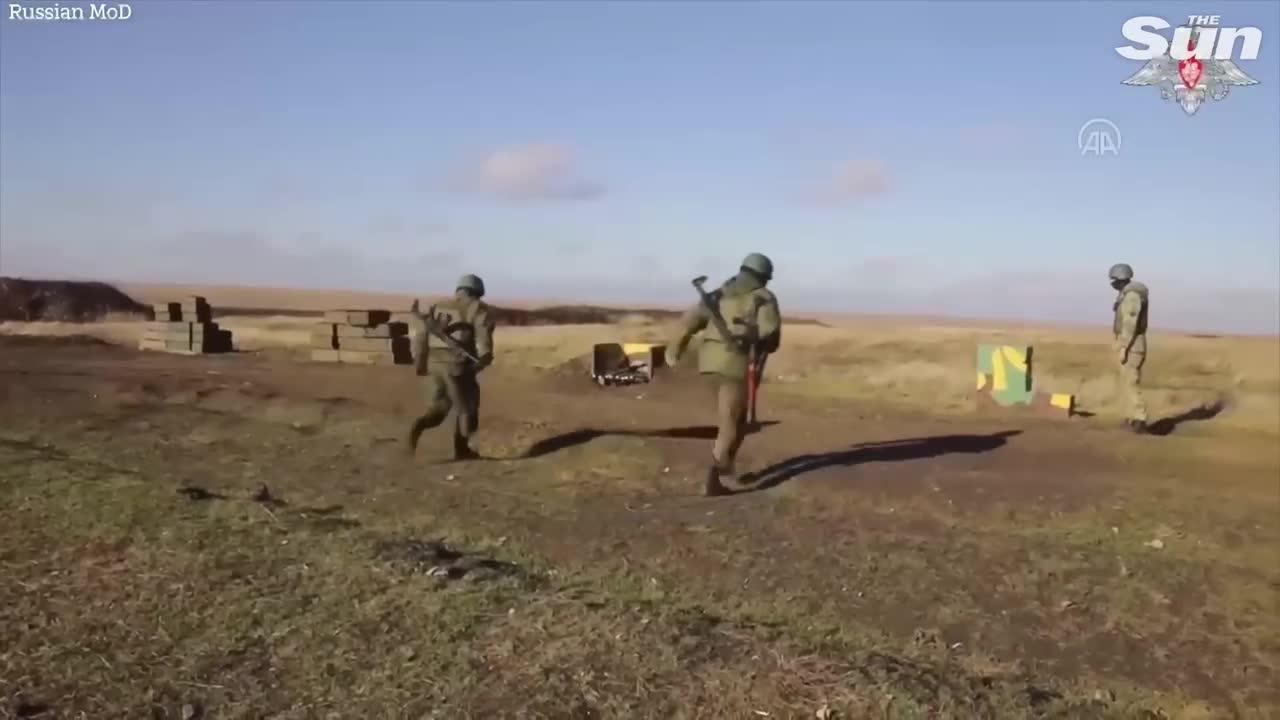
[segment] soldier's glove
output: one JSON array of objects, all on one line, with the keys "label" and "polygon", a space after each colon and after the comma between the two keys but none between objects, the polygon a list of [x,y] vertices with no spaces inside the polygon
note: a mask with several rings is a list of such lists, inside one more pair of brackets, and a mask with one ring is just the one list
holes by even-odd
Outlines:
[{"label": "soldier's glove", "polygon": [[492,353],[486,353],[478,358],[479,362],[474,365],[476,372],[478,373],[482,371],[492,364],[493,358]]}]

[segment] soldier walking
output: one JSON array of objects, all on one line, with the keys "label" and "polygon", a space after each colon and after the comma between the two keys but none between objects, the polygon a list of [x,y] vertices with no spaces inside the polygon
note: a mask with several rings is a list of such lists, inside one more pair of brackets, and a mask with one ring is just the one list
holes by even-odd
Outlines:
[{"label": "soldier walking", "polygon": [[1142,433],[1147,431],[1147,411],[1140,387],[1142,370],[1147,354],[1147,331],[1149,300],[1149,291],[1145,285],[1132,279],[1134,274],[1130,265],[1121,263],[1112,266],[1109,273],[1112,287],[1118,292],[1114,305],[1113,334],[1113,347],[1119,366],[1120,391],[1124,400],[1126,424],[1133,432]]},{"label": "soldier walking", "polygon": [[671,359],[674,364],[685,351],[693,335],[715,325],[726,326],[732,336],[725,339],[717,327],[704,333],[699,353],[699,372],[713,379],[717,398],[718,431],[705,481],[705,495],[710,496],[726,495],[730,492],[721,482],[721,477],[733,474],[734,463],[746,429],[748,363],[751,356],[762,357],[779,349],[781,333],[781,317],[776,297],[766,286],[773,276],[773,265],[768,257],[753,252],[743,260],[739,272],[707,297],[707,303],[700,303],[686,312],[680,321],[679,334],[673,343]]},{"label": "soldier walking", "polygon": [[480,397],[477,375],[492,362],[494,320],[490,307],[481,300],[486,291],[482,279],[470,273],[459,278],[454,298],[432,305],[426,315],[419,312],[417,299],[410,310],[416,322],[413,350],[417,375],[423,377],[427,404],[426,412],[414,421],[408,437],[409,452],[413,454],[423,431],[441,425],[452,409],[455,415],[454,438],[454,460],[465,460],[480,457],[470,446],[470,439],[478,429]]}]

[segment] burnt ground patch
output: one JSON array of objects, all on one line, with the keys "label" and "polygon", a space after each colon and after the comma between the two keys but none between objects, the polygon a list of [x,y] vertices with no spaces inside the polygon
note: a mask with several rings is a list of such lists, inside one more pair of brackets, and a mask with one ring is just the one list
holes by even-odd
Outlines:
[{"label": "burnt ground patch", "polygon": [[410,537],[379,540],[374,546],[374,555],[385,561],[400,565],[411,572],[423,574],[446,581],[463,580],[482,582],[509,578],[533,585],[538,579],[516,563],[499,560],[481,553],[463,551],[449,545],[442,539],[426,539]]}]

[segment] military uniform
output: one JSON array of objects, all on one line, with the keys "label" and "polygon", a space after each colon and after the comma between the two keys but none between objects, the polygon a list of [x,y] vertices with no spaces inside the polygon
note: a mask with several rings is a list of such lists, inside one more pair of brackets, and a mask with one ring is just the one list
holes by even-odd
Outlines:
[{"label": "military uniform", "polygon": [[454,441],[454,458],[460,460],[478,457],[468,443],[479,424],[480,390],[477,375],[492,362],[494,321],[491,309],[480,299],[484,293],[483,280],[473,275],[466,275],[459,280],[457,292],[453,298],[433,305],[426,317],[434,316],[439,328],[469,353],[481,361],[477,364],[427,331],[424,316],[414,311],[416,324],[413,348],[417,374],[423,378],[427,407],[425,413],[413,422],[409,437],[410,453],[415,449],[421,433],[442,423],[452,409],[455,414]]},{"label": "military uniform", "polygon": [[703,330],[703,340],[699,350],[699,371],[713,379],[717,400],[718,430],[706,479],[706,495],[720,495],[728,492],[720,482],[721,474],[732,474],[735,460],[745,434],[747,403],[748,348],[753,346],[758,355],[775,352],[780,345],[781,319],[777,299],[765,286],[772,276],[772,262],[762,254],[752,254],[745,259],[739,273],[709,295],[736,341],[727,344],[712,323],[712,315],[701,302],[688,310],[681,319],[677,336],[671,344],[673,363],[683,354],[693,336]]},{"label": "military uniform", "polygon": [[1113,347],[1119,366],[1120,393],[1123,399],[1126,422],[1134,431],[1145,431],[1148,418],[1146,406],[1140,387],[1142,371],[1147,355],[1147,330],[1149,299],[1149,289],[1143,284],[1132,280],[1133,274],[1132,268],[1124,264],[1118,264],[1111,269],[1110,275],[1113,285],[1118,292],[1113,308]]}]

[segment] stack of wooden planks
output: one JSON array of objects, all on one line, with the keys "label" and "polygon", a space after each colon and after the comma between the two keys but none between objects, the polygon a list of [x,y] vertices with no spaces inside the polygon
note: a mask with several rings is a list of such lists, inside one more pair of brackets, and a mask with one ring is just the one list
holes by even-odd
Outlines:
[{"label": "stack of wooden planks", "polygon": [[410,344],[409,328],[404,316],[398,313],[394,319],[392,312],[385,310],[356,310],[344,309],[326,311],[323,322],[317,325],[311,336],[311,359],[315,361],[370,365],[409,365],[413,363]]},{"label": "stack of wooden planks", "polygon": [[189,296],[178,302],[159,303],[153,306],[155,318],[147,327],[139,349],[184,354],[224,353],[233,351],[232,331],[219,328],[217,323],[212,322],[212,308],[203,296]]}]

